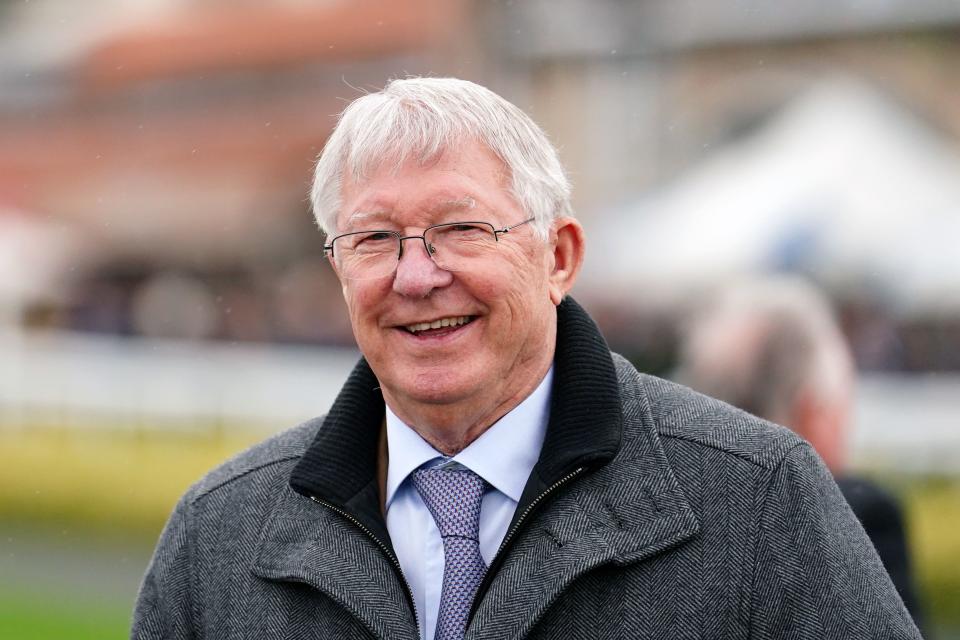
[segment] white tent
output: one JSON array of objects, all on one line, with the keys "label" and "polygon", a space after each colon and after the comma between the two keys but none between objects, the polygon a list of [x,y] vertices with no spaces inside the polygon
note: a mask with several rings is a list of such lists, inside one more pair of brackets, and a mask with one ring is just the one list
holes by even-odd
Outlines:
[{"label": "white tent", "polygon": [[800,269],[835,287],[869,286],[886,297],[885,301],[905,313],[960,307],[960,154],[908,113],[868,87],[849,80],[833,80],[818,87],[794,102],[751,138],[720,151],[669,186],[642,199],[632,207],[601,217],[602,227],[593,234],[592,246],[604,248],[590,255],[584,275],[588,286],[682,293],[741,275],[776,269]]}]

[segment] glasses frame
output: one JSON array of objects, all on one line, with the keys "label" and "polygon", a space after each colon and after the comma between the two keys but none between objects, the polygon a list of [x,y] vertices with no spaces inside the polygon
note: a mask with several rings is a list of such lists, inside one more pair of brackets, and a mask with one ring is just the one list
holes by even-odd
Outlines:
[{"label": "glasses frame", "polygon": [[401,260],[403,253],[404,241],[410,239],[420,239],[423,243],[426,253],[432,259],[437,250],[427,242],[426,237],[430,230],[440,227],[463,225],[483,225],[489,227],[496,241],[499,242],[499,236],[507,233],[516,228],[534,221],[536,217],[531,217],[518,223],[506,227],[498,228],[491,223],[483,221],[458,221],[431,225],[425,228],[422,234],[403,236],[398,231],[373,229],[346,233],[338,235],[330,239],[328,243],[323,246],[325,256],[335,258],[334,247],[336,241],[341,238],[355,235],[377,233],[383,233],[391,235],[397,238],[399,247],[397,261]]}]

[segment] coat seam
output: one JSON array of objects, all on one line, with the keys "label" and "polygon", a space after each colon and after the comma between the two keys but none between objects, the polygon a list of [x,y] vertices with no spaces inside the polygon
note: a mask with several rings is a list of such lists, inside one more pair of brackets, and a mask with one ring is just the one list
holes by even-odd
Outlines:
[{"label": "coat seam", "polygon": [[759,577],[759,549],[760,543],[759,534],[766,519],[768,507],[771,501],[770,495],[774,479],[782,469],[787,459],[792,452],[807,445],[801,440],[785,451],[776,465],[769,467],[766,479],[761,491],[759,487],[757,493],[761,500],[760,508],[757,512],[756,525],[758,536],[753,545],[753,560],[751,564],[751,573],[749,599],[749,608],[751,612],[748,639],[755,637],[754,621],[757,612],[754,606],[755,594]]},{"label": "coat seam", "polygon": [[699,439],[674,433],[658,432],[662,439],[674,439],[711,449],[739,459],[761,469],[772,470],[780,466],[785,458],[793,448],[805,444],[799,440],[788,446],[776,460],[770,463],[766,463],[756,459],[757,455],[767,454],[776,449],[785,439],[775,441],[753,453],[743,453],[732,451],[728,448]]},{"label": "coat seam", "polygon": [[237,473],[209,487],[197,488],[197,494],[191,501],[191,505],[195,504],[202,499],[234,482],[263,469],[294,460],[299,460],[302,454],[296,454],[273,460],[268,461]]}]

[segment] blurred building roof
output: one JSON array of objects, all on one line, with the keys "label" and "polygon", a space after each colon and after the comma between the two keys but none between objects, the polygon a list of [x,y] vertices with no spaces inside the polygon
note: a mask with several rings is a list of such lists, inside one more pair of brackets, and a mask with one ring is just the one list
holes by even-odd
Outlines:
[{"label": "blurred building roof", "polygon": [[307,214],[306,197],[312,165],[345,101],[361,92],[353,86],[379,86],[399,68],[411,72],[442,71],[451,46],[463,46],[460,24],[464,1],[416,0],[400,3],[384,0],[260,3],[216,2],[160,2],[143,14],[131,14],[131,5],[117,3],[112,21],[107,0],[98,1],[99,20],[82,21],[79,14],[49,0],[32,10],[20,6],[7,14],[28,24],[30,36],[3,45],[4,51],[34,51],[62,29],[50,16],[73,16],[88,32],[29,68],[30,55],[13,55],[2,65],[18,79],[0,101],[0,204],[73,223],[108,255],[117,253],[152,261],[235,260],[237,256],[269,252],[303,228]]},{"label": "blurred building roof", "polygon": [[494,30],[499,36],[501,49],[507,54],[522,57],[550,57],[632,55],[685,48],[762,41],[779,41],[841,35],[918,30],[957,25],[960,21],[960,4],[954,0],[780,0],[648,0],[640,2],[629,0],[528,0],[506,4],[496,18],[501,27]]},{"label": "blurred building roof", "polygon": [[81,64],[80,76],[86,85],[98,88],[174,76],[213,73],[234,69],[274,69],[293,65],[345,59],[353,60],[421,50],[448,40],[455,31],[451,27],[459,18],[463,2],[443,0],[375,0],[353,1],[338,0],[318,3],[189,5],[142,24],[129,25],[103,38]]}]

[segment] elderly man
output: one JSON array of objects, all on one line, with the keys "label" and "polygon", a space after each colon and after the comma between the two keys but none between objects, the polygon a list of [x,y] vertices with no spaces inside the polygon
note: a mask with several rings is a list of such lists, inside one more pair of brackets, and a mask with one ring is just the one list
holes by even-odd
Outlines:
[{"label": "elderly man", "polygon": [[566,638],[915,638],[919,636],[873,550],[818,457],[796,435],[675,385],[641,374],[609,349],[589,316],[569,297],[584,255],[584,232],[570,214],[569,186],[555,151],[539,128],[520,110],[481,86],[454,79],[406,79],[355,101],[344,111],[317,164],[312,197],[318,221],[328,235],[327,255],[339,278],[362,357],[328,413],[241,454],[190,488],[170,518],[141,589],[133,627],[134,638]]},{"label": "elderly man", "polygon": [[848,468],[847,439],[855,375],[852,357],[845,339],[824,296],[804,280],[795,277],[779,276],[734,283],[708,302],[693,319],[685,333],[677,375],[683,384],[792,429],[812,445],[835,476],[838,486],[870,538],[901,597],[918,626],[922,626],[921,611],[911,577],[903,514],[895,499],[871,481],[851,473]]}]

